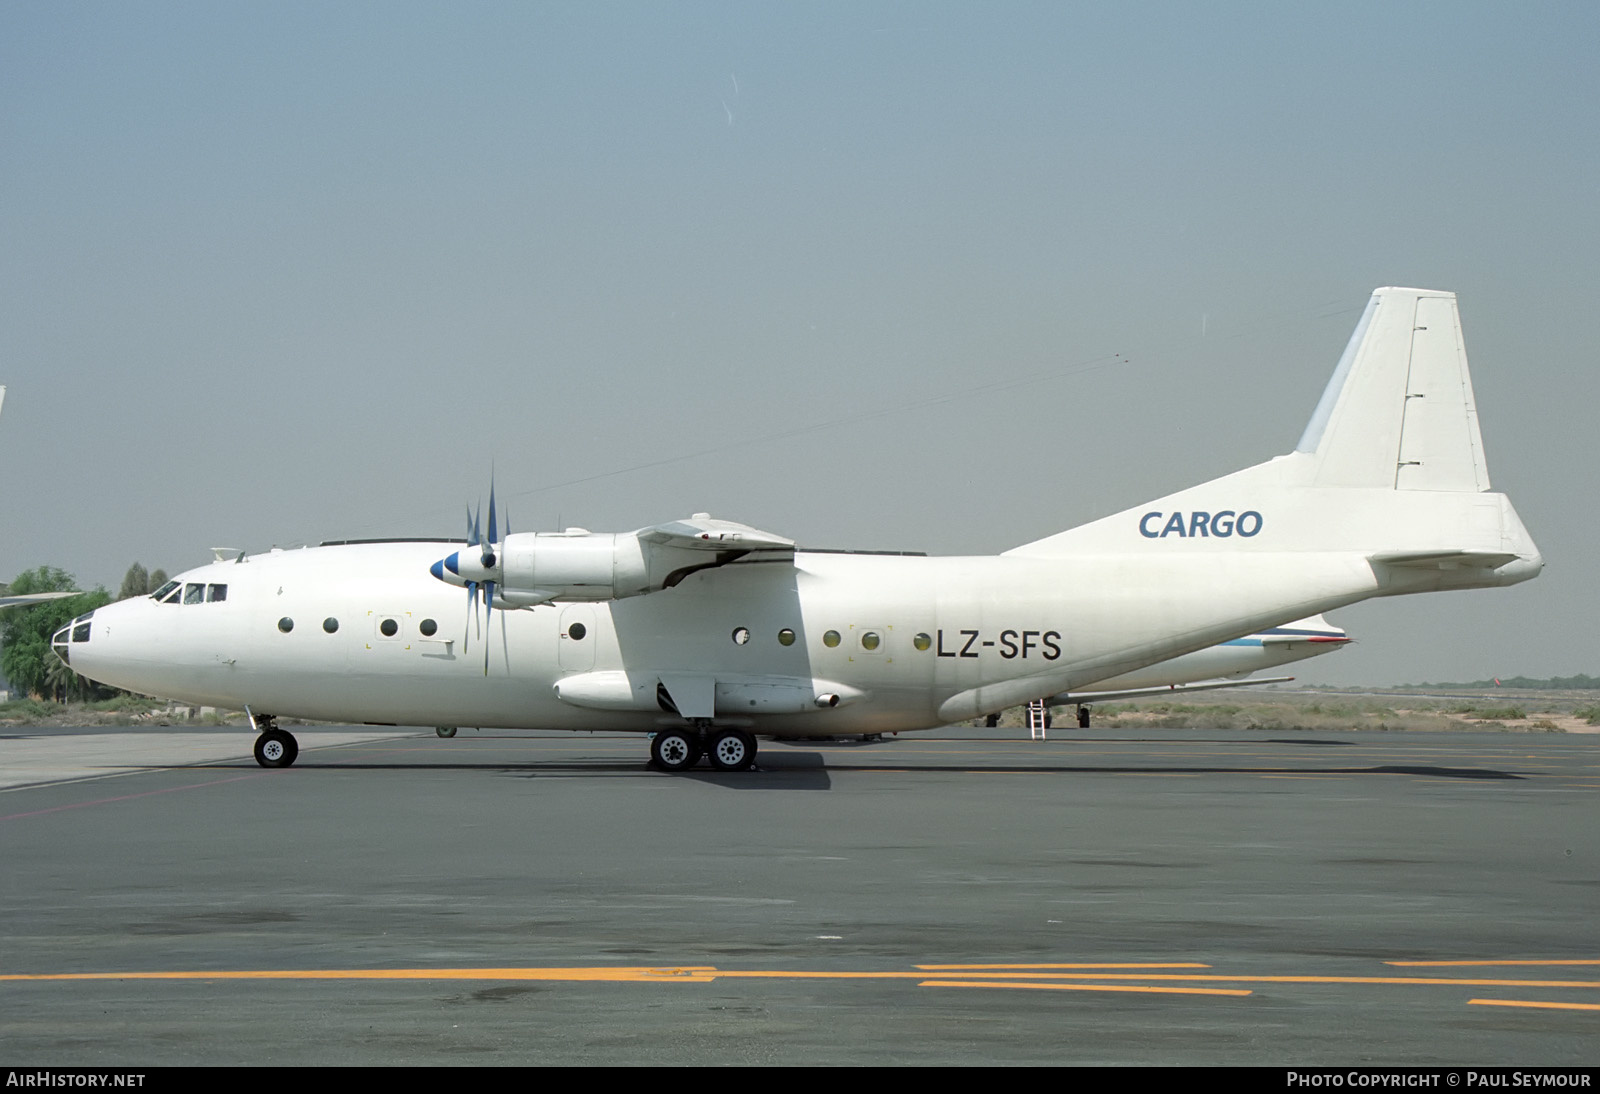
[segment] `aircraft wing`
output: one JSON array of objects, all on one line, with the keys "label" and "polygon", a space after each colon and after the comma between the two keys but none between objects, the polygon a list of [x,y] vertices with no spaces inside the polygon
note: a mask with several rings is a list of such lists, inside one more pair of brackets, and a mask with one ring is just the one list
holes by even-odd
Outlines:
[{"label": "aircraft wing", "polygon": [[655,546],[718,553],[733,551],[744,553],[759,551],[766,557],[794,557],[795,541],[734,522],[712,518],[705,514],[697,514],[690,518],[665,523],[639,530],[635,535],[643,543]]},{"label": "aircraft wing", "polygon": [[1186,693],[1293,681],[1292,676],[1255,679],[1203,681],[1194,683],[1157,686],[1116,691],[1096,692],[1092,691],[1064,692],[1049,697],[1044,701],[1050,705],[1085,704],[1137,698],[1146,698]]}]

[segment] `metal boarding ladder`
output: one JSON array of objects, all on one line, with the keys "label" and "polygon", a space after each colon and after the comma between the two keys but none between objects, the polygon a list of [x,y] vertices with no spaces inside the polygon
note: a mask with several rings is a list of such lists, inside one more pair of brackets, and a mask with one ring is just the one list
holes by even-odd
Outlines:
[{"label": "metal boarding ladder", "polygon": [[1046,740],[1048,708],[1043,698],[1028,702],[1026,718],[1031,740]]}]

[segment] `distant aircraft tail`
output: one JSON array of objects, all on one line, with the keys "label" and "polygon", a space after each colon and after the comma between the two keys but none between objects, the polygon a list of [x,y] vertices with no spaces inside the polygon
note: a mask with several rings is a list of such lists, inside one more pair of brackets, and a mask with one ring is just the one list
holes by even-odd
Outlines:
[{"label": "distant aircraft tail", "polygon": [[1026,557],[1157,552],[1164,554],[1317,552],[1362,555],[1385,593],[1510,584],[1536,576],[1544,563],[1506,496],[1488,492],[1490,483],[1454,293],[1385,287],[1374,292],[1294,452],[1006,553]]}]

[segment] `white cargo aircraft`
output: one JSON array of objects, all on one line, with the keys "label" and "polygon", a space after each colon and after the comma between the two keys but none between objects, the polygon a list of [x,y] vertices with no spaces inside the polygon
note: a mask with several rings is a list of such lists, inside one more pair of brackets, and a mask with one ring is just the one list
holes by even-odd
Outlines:
[{"label": "white cargo aircraft", "polygon": [[665,770],[686,770],[705,756],[719,770],[752,766],[757,733],[781,738],[926,729],[1074,690],[1374,596],[1508,585],[1537,576],[1544,562],[1506,496],[1491,493],[1454,294],[1388,287],[1373,294],[1295,452],[992,557],[934,557],[800,550],[788,539],[702,514],[628,533],[496,534],[492,497],[488,533],[458,547],[442,540],[351,543],[239,557],[186,572],[154,594],[98,609],[57,633],[54,647],[78,672],[109,685],[201,704],[247,709],[259,732],[255,756],[265,767],[292,764],[298,747],[274,716],[369,723],[653,732],[651,759]]}]

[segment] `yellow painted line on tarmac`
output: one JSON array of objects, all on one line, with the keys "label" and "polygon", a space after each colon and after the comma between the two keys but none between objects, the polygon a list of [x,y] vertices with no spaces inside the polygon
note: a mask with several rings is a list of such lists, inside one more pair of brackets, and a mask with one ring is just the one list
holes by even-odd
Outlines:
[{"label": "yellow painted line on tarmac", "polygon": [[999,981],[953,980],[948,981],[928,980],[917,985],[923,987],[947,987],[1048,990],[1201,995],[1216,996],[1248,996],[1252,994],[1251,990],[1096,984]]},{"label": "yellow painted line on tarmac", "polygon": [[1492,966],[1600,966],[1600,958],[1594,959],[1502,959],[1480,960],[1418,961],[1384,961],[1386,965],[1402,967],[1469,967]]},{"label": "yellow painted line on tarmac", "polygon": [[1046,970],[1075,969],[1201,969],[1212,967],[1204,963],[1176,962],[1172,963],[1037,963],[1015,964],[918,964],[914,968],[931,971]]},{"label": "yellow painted line on tarmac", "polygon": [[[1165,982],[1319,984],[1523,987],[1600,988],[1600,981],[1537,980],[1445,977],[1384,977],[1289,975],[1248,975],[1082,972],[1048,971],[987,972],[988,978],[1014,980],[1128,980]],[[925,973],[773,970],[723,970],[704,974],[717,979],[853,979],[903,979],[921,976]]]},{"label": "yellow painted line on tarmac", "polygon": [[1200,982],[1311,984],[1458,986],[1600,988],[1600,981],[1535,980],[1444,977],[1394,977],[1261,975],[1249,976],[1175,974],[1061,973],[1038,973],[1018,972],[1001,975],[1011,978],[1070,979],[1114,979]]},{"label": "yellow painted line on tarmac", "polygon": [[1482,1005],[1545,1009],[1555,1009],[1600,1011],[1600,1004],[1586,1003],[1565,1003],[1545,1001],[1496,1000],[1486,999],[1469,999],[1469,1005]]},{"label": "yellow painted line on tarmac", "polygon": [[[84,973],[0,974],[0,982],[37,981],[161,980],[463,980],[610,982],[699,982],[740,979],[797,980],[924,980],[930,970],[882,971],[850,970],[724,970],[711,966],[664,966],[656,967],[578,967],[395,969],[204,970]],[[1323,984],[1573,988],[1600,988],[1600,981],[1579,981],[1442,977],[1280,976],[1232,976],[1215,974],[1129,973],[1052,970],[989,970],[962,977],[959,972],[946,971],[953,978],[1016,981],[1121,981],[1256,984]]]},{"label": "yellow painted line on tarmac", "polygon": [[584,968],[361,969],[353,970],[258,970],[164,971],[96,973],[0,974],[0,981],[180,980],[512,980],[636,982],[685,981],[710,982],[713,967],[588,967]]}]

